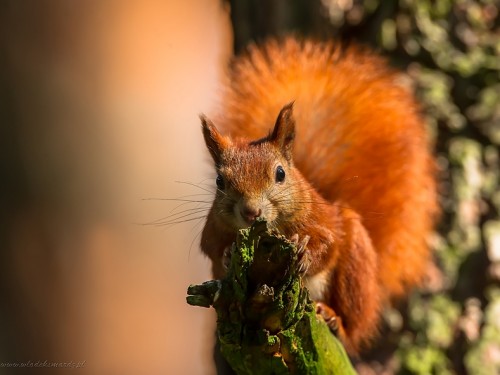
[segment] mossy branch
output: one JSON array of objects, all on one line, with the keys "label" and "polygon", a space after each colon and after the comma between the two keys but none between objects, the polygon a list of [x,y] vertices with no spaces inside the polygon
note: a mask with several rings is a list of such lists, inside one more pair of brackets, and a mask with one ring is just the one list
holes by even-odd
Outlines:
[{"label": "mossy branch", "polygon": [[222,354],[238,374],[355,374],[348,357],[340,343],[322,320],[317,317],[314,306],[310,299],[298,271],[298,255],[296,245],[284,238],[270,232],[265,221],[258,221],[249,229],[241,230],[231,254],[230,266],[226,277],[222,280],[207,281],[201,285],[191,285],[188,290],[187,302],[192,305],[206,307],[213,306],[217,313],[217,331]]}]

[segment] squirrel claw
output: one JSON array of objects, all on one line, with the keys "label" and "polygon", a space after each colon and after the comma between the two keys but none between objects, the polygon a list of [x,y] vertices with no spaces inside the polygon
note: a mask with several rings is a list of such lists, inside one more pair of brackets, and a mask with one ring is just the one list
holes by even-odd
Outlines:
[{"label": "squirrel claw", "polygon": [[299,242],[299,238],[298,234],[294,234],[290,240],[297,246],[298,262],[298,270],[300,275],[306,274],[311,264],[311,260],[308,252],[307,251],[307,245],[311,236],[306,235]]},{"label": "squirrel claw", "polygon": [[339,325],[340,317],[338,317],[334,310],[323,302],[317,302],[316,305],[316,314],[320,315],[322,317],[329,328],[331,332],[336,333],[339,329]]},{"label": "squirrel claw", "polygon": [[298,250],[298,253],[301,254],[305,252],[306,250],[307,245],[310,239],[310,236],[306,235],[307,236],[304,236],[300,242],[299,241],[297,246]]},{"label": "squirrel claw", "polygon": [[231,261],[231,255],[236,245],[234,242],[231,246],[227,246],[224,250],[222,260],[222,264],[224,271],[227,271],[229,268]]}]

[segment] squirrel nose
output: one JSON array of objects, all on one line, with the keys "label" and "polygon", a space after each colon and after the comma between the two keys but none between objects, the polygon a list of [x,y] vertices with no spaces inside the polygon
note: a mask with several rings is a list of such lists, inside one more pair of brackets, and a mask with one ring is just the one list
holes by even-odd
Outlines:
[{"label": "squirrel nose", "polygon": [[251,207],[247,206],[243,206],[240,210],[240,212],[243,218],[249,223],[253,223],[256,219],[262,215],[262,211],[261,208]]}]

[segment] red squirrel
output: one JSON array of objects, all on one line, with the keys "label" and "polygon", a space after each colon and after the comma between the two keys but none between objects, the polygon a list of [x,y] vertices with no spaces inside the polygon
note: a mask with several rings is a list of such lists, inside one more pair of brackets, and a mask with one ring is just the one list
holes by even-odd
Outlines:
[{"label": "red squirrel", "polygon": [[202,233],[201,249],[211,259],[213,276],[220,279],[225,274],[224,259],[239,229],[250,226],[257,218],[264,218],[272,228],[296,241],[305,240],[304,280],[312,298],[327,319],[334,318],[338,334],[350,354],[356,354],[367,346],[375,335],[383,306],[421,282],[431,256],[426,239],[432,230],[437,208],[435,169],[424,124],[412,94],[399,83],[397,73],[390,69],[384,59],[358,46],[342,47],[331,42],[298,41],[290,37],[283,42],[269,41],[260,47],[251,46],[246,54],[235,59],[230,69],[228,83],[223,92],[219,114],[211,120],[201,115],[204,139],[215,164],[217,192]]}]

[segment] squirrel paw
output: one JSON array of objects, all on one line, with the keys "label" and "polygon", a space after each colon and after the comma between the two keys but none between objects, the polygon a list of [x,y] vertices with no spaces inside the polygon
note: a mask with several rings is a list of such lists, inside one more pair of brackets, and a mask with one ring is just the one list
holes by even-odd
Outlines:
[{"label": "squirrel paw", "polygon": [[311,264],[311,258],[309,253],[307,250],[307,245],[310,239],[310,236],[306,235],[299,242],[299,235],[295,234],[291,237],[290,241],[297,245],[298,255],[299,272],[302,276],[306,274]]},{"label": "squirrel paw", "polygon": [[322,302],[316,302],[316,314],[320,315],[323,318],[327,325],[333,333],[337,333],[340,327],[341,319],[335,312],[331,307]]},{"label": "squirrel paw", "polygon": [[224,250],[222,260],[222,266],[225,272],[226,271],[229,269],[231,261],[231,255],[236,245],[234,242],[231,246],[227,246]]}]

